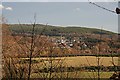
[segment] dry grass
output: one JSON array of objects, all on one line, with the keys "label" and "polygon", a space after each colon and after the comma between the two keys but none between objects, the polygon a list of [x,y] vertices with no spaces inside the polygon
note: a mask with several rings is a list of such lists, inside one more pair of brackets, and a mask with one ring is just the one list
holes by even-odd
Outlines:
[{"label": "dry grass", "polygon": [[[63,57],[47,58],[42,58],[44,57],[38,58],[32,58],[32,60],[36,60],[37,62],[38,63],[33,63],[32,66],[32,72],[31,77],[34,78],[41,78],[45,77],[42,75],[45,75],[46,74],[46,75],[50,73],[43,73],[42,73],[38,71],[39,70],[44,68],[47,67],[51,66],[50,61],[51,60],[53,61],[52,66],[56,67],[54,66],[59,67],[61,65],[60,60],[62,63],[63,61],[62,66],[71,67],[71,66],[74,67],[90,66],[97,66],[97,57],[93,56],[78,56],[74,57]],[[62,77],[65,78],[68,76],[70,77],[68,78],[97,78],[97,71],[90,72],[88,71],[81,71],[77,70],[79,71],[69,72],[62,72]],[[112,62],[112,58],[110,57],[100,57],[100,65],[107,66],[113,66]],[[112,72],[100,72],[100,77],[103,78],[108,78],[114,73]],[[55,77],[59,78],[61,75],[61,73],[60,72],[52,72],[52,73],[53,76],[58,75]],[[16,60],[20,61],[25,60],[30,58],[14,58],[15,62]],[[18,67],[23,66],[27,66],[27,64],[25,63],[21,63],[23,64],[16,63]],[[118,62],[118,57],[114,57],[114,62],[117,66]],[[36,71],[37,70],[37,73]]]},{"label": "dry grass", "polygon": [[[93,56],[79,56],[77,57],[68,57],[65,59],[65,63],[66,61],[67,65],[72,66],[74,67],[83,65],[84,66],[97,66],[97,57]],[[112,62],[112,58],[110,57],[100,57],[100,65],[107,66],[113,66]],[[118,57],[114,57],[114,64],[116,64],[117,66],[118,62]]]},{"label": "dry grass", "polygon": [[[51,59],[55,62],[58,62],[60,59],[63,60],[63,64],[69,67],[70,66],[74,67],[85,66],[97,66],[97,57],[93,56],[77,56],[75,57],[58,57]],[[113,66],[112,61],[112,57],[100,57],[100,65],[107,66]],[[36,60],[41,62],[42,61],[48,62],[49,60],[49,58],[33,58],[33,60]],[[113,60],[114,58],[114,64],[117,65],[118,63],[118,57],[114,57]],[[22,59],[26,59],[28,58],[24,58]]]},{"label": "dry grass", "polygon": [[[87,72],[77,71],[77,75],[76,72],[62,72],[62,76],[64,78],[68,78],[66,77],[71,78],[91,78],[92,79],[97,78],[97,72]],[[112,72],[100,72],[100,78],[110,78],[110,76],[114,73]],[[43,75],[47,74],[46,75],[49,73],[43,73],[37,74],[39,73],[34,73],[30,76],[33,78],[40,78],[43,76],[39,76],[45,74]],[[61,74],[61,73],[52,73],[52,76],[57,75],[56,78],[59,78]]]}]

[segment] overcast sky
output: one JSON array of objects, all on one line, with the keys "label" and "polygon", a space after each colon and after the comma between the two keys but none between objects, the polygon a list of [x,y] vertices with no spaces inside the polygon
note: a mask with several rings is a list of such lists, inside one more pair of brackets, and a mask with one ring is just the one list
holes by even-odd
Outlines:
[{"label": "overcast sky", "polygon": [[[94,5],[90,4],[87,2],[45,2],[47,3],[41,2],[2,2],[2,6],[1,4],[0,8],[2,8],[2,13],[8,21],[8,23],[18,23],[18,19],[21,23],[30,23],[32,21],[33,23],[33,17],[35,12],[37,15],[37,23],[41,23],[45,24],[47,23],[52,25],[56,25],[67,26],[67,25],[84,26],[97,28],[101,28],[102,27],[104,29],[116,32],[118,32],[118,15],[114,13],[107,11],[97,7]],[[118,6],[117,2],[98,2],[97,4],[105,7],[111,10],[116,10],[114,9]],[[31,0],[27,0],[25,1],[29,1]],[[45,0],[47,1],[49,0]],[[55,0],[51,0],[53,1]],[[74,0],[70,0],[72,1]]]}]

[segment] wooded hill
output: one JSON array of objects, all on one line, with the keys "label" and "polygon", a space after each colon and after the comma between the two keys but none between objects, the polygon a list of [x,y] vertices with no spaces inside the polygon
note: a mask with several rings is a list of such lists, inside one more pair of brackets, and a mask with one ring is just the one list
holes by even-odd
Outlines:
[{"label": "wooded hill", "polygon": [[[67,26],[65,27],[58,26],[46,25],[40,24],[36,24],[35,31],[36,34],[42,34],[52,36],[61,36],[62,33],[62,36],[69,34],[74,34],[72,33],[77,34],[87,34],[85,33],[94,34],[104,34],[109,35],[116,34],[116,33],[104,30],[93,28],[79,27],[69,26],[68,28]],[[13,34],[19,34],[25,32],[23,33],[28,33],[28,34],[32,32],[32,25],[30,24],[20,24],[22,25],[18,24],[9,24],[10,28],[10,30],[11,30]]]}]

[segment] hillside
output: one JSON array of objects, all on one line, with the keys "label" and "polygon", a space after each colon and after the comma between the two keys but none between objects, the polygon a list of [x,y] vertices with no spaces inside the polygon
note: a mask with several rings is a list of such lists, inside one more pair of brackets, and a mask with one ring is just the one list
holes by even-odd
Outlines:
[{"label": "hillside", "polygon": [[[37,34],[41,34],[41,33],[46,35],[53,36],[60,36],[61,34],[64,35],[72,33],[81,34],[89,33],[92,34],[104,34],[108,35],[115,34],[115,33],[109,31],[97,29],[96,28],[92,28],[78,27],[70,26],[72,27],[63,27],[59,26],[58,28],[58,26],[54,26],[48,25],[47,26],[42,24],[36,24],[35,31]],[[32,31],[32,25],[26,24],[18,25],[20,24],[9,24],[10,28],[10,31],[11,29],[13,33],[20,33],[24,32],[27,33],[31,33]]]},{"label": "hillside", "polygon": [[[35,36],[38,37],[37,42],[36,40],[37,45],[35,46],[40,49],[39,47],[44,47],[39,45],[44,45],[44,46],[48,47],[52,44],[57,49],[53,49],[58,51],[54,51],[56,52],[60,52],[61,55],[64,56],[82,55],[96,55],[100,48],[100,54],[109,55],[111,55],[111,53],[115,53],[115,55],[117,55],[116,53],[120,51],[120,44],[117,38],[117,34],[115,33],[103,30],[91,28],[75,27],[58,27],[47,25],[48,26],[37,24],[35,28],[35,33],[43,35],[43,36],[39,38],[39,35]],[[26,42],[26,44],[29,44],[31,40],[30,41],[32,30],[32,25],[28,25],[22,24],[23,25],[13,24],[15,25],[11,24],[13,25],[9,25],[9,29],[11,30],[12,34],[12,36],[10,32],[8,37],[7,33],[6,35],[3,41],[4,41],[7,46],[10,42],[10,46],[13,43],[15,44],[14,47],[18,44],[22,46],[27,50],[25,47],[24,42]],[[61,48],[65,50],[65,52],[63,55],[59,50],[61,49]],[[45,56],[48,54],[44,54],[40,56]],[[6,33],[7,32],[6,30],[2,33]],[[55,56],[58,54],[56,53],[53,55]],[[42,44],[45,42],[46,45]],[[15,43],[16,41],[16,39],[18,43]],[[38,41],[40,41],[40,44],[39,43]],[[15,50],[15,48],[12,49]],[[16,52],[18,51],[13,51]],[[15,37],[15,41],[14,39]],[[101,34],[103,35],[100,35]],[[8,39],[9,38],[11,39]],[[6,41],[7,40],[9,41]],[[7,42],[9,43],[6,43]],[[47,42],[49,43],[46,43]]]}]

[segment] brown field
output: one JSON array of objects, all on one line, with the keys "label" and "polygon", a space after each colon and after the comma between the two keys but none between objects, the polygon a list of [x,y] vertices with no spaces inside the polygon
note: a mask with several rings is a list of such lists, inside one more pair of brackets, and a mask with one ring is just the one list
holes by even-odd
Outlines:
[{"label": "brown field", "polygon": [[[31,59],[37,61],[37,63],[33,63],[32,66],[32,70],[31,77],[34,78],[40,78],[44,77],[44,78],[46,77],[42,75],[48,75],[49,77],[49,71],[48,73],[42,72],[40,72],[38,71],[44,68],[49,68],[51,65],[50,61],[52,61],[52,66],[55,67],[59,67],[61,65],[67,67],[77,67],[92,66],[97,66],[97,57],[93,56],[77,56],[73,57],[53,57],[49,58],[51,57],[47,58],[43,57],[37,58],[33,58]],[[67,71],[60,73],[62,72],[52,72],[51,75],[53,76],[57,75],[57,77],[61,76],[61,74],[63,78],[67,78],[65,77],[69,76],[69,78],[97,78],[97,71],[92,71],[76,70],[78,71],[67,72]],[[112,61],[112,57],[100,57],[100,65],[107,66],[113,66]],[[110,78],[110,76],[115,72],[108,72],[110,71],[104,72],[106,71],[100,71],[100,78]],[[118,57],[113,57],[114,63],[116,66],[118,63]],[[21,62],[23,59],[23,61],[28,59],[30,58],[18,58]],[[18,65],[20,66],[19,62]],[[23,65],[22,63],[21,65]]]},{"label": "brown field", "polygon": [[[80,56],[76,57],[67,57],[65,60],[65,62],[68,64],[66,65],[73,66],[75,67],[76,66],[82,66],[80,65],[87,66],[97,66],[97,57],[93,56]],[[112,58],[110,57],[100,57],[100,65],[107,66],[113,66],[112,62]],[[118,62],[118,57],[114,57],[114,64],[116,64],[117,66]]]},{"label": "brown field", "polygon": [[[88,72],[78,71],[76,72],[63,72],[62,75],[63,78],[68,78],[66,77],[73,78],[90,78],[91,80],[95,78],[97,78],[97,72]],[[111,78],[109,77],[115,72],[100,72],[100,78]],[[39,73],[41,74],[35,73],[34,73],[30,76],[33,78],[41,78],[40,74],[41,75],[45,75],[45,73]],[[53,77],[55,75],[57,75],[58,78],[61,74],[62,73],[52,73]],[[46,74],[47,76],[47,73]],[[101,79],[101,80],[102,80],[103,79]]]},{"label": "brown field", "polygon": [[[97,66],[97,57],[93,56],[77,56],[75,57],[63,57],[49,58],[33,58],[33,60],[41,61],[45,61],[46,63],[50,61],[48,60],[54,60],[52,61],[59,62],[57,61],[61,60],[63,61],[63,65],[65,65],[69,67],[70,66],[74,67],[85,66]],[[113,66],[112,61],[112,57],[100,57],[100,65],[107,66]],[[118,63],[118,57],[113,57],[114,63],[116,66]],[[22,59],[26,59],[28,58],[24,58]]]}]

